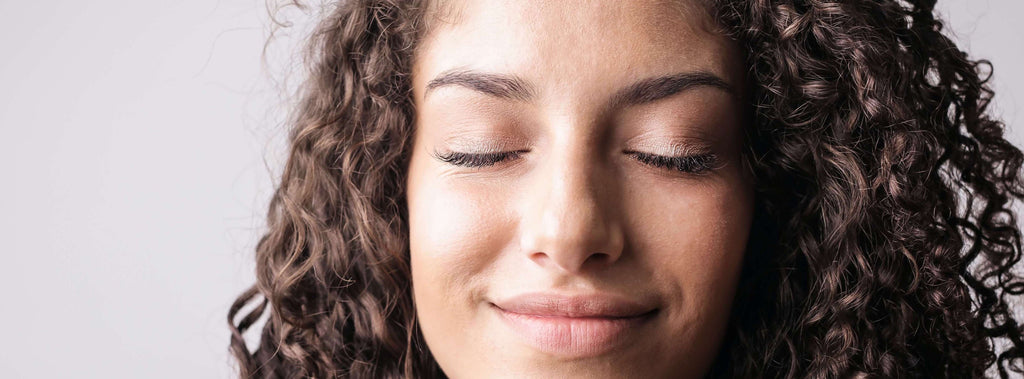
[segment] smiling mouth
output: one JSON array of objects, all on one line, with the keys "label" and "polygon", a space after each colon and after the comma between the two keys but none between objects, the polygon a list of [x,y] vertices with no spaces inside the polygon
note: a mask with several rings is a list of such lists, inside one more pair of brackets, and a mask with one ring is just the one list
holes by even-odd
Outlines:
[{"label": "smiling mouth", "polygon": [[526,344],[540,351],[563,358],[582,358],[603,354],[620,346],[634,336],[658,314],[659,308],[642,304],[626,298],[603,295],[577,296],[565,296],[538,294],[528,294],[490,304],[507,326]]}]

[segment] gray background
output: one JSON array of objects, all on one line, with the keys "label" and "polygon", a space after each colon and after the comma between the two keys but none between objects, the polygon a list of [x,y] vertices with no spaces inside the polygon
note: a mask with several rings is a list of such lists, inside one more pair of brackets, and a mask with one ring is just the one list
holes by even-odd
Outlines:
[{"label": "gray background", "polygon": [[[235,372],[227,351],[226,310],[237,294],[253,281],[252,250],[263,226],[263,214],[284,156],[284,130],[278,127],[297,79],[292,53],[309,19],[296,11],[286,15],[298,24],[269,45],[266,66],[260,56],[270,27],[263,0],[102,1],[1,1],[0,6],[0,188],[0,300],[0,376],[7,378],[228,378]],[[1008,122],[1013,142],[1024,141],[1024,27],[1024,2],[1013,0],[957,0],[940,5],[959,41],[976,57],[987,57],[995,63],[996,112]]]}]

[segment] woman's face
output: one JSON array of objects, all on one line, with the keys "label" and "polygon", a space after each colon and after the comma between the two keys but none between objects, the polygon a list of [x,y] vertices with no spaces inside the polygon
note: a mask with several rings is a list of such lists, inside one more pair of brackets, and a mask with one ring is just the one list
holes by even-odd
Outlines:
[{"label": "woman's face", "polygon": [[752,184],[741,161],[743,68],[737,46],[711,30],[709,16],[697,5],[676,1],[534,1],[480,0],[453,2],[419,47],[412,77],[417,108],[416,133],[407,182],[413,293],[423,336],[441,368],[451,377],[695,377],[704,373],[715,356],[726,325],[751,222],[753,203]]}]

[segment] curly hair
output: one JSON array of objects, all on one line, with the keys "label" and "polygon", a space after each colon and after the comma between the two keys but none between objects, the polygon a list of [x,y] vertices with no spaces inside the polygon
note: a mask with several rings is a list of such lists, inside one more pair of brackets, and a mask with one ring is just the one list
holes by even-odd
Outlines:
[{"label": "curly hair", "polygon": [[[825,1],[821,0],[708,0],[709,11],[722,29],[745,49],[751,91],[745,157],[754,170],[757,195],[754,223],[727,335],[709,377],[980,377],[1024,372],[1024,328],[1012,305],[1024,292],[1020,271],[1021,235],[1013,207],[1024,195],[1021,167],[1024,155],[1004,138],[1004,124],[985,113],[993,94],[987,83],[992,73],[989,61],[970,59],[944,34],[932,0]],[[310,72],[290,124],[290,154],[269,207],[268,229],[257,245],[257,282],[230,307],[231,348],[243,377],[350,377],[355,378],[444,377],[418,331],[411,291],[404,181],[415,120],[410,75],[416,43],[427,30],[428,3],[405,0],[342,0],[333,5],[311,37],[306,52]],[[258,346],[251,352],[242,335],[265,316]]]}]

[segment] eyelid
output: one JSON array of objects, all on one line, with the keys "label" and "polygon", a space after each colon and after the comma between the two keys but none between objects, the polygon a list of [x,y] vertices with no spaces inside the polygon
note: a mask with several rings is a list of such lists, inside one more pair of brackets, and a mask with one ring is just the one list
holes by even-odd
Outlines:
[{"label": "eyelid", "polygon": [[468,154],[494,154],[512,150],[516,147],[526,146],[527,142],[524,138],[502,135],[496,136],[489,133],[469,132],[463,132],[444,139],[442,145],[448,149],[462,152]]},{"label": "eyelid", "polygon": [[666,156],[627,149],[622,152],[629,155],[641,163],[655,168],[692,175],[706,175],[723,167],[723,163],[716,154],[709,152],[670,156]]},{"label": "eyelid", "polygon": [[627,145],[635,148],[627,150],[638,152],[646,152],[647,154],[658,155],[665,157],[675,157],[699,155],[712,153],[713,145],[711,142],[697,138],[689,138],[679,141],[673,141],[667,145],[659,139],[653,138],[649,140],[643,140],[630,143]]},{"label": "eyelid", "polygon": [[527,149],[519,149],[521,150],[491,152],[475,153],[449,151],[445,153],[441,153],[435,150],[431,155],[436,159],[442,162],[457,166],[473,168],[479,168],[492,166],[510,159],[514,159],[531,150]]}]

